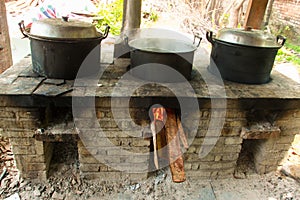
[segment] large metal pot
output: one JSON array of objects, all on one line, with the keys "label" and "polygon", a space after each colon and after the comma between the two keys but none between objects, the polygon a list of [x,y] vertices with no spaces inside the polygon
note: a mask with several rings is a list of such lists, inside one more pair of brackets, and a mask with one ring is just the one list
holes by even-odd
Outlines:
[{"label": "large metal pot", "polygon": [[[76,78],[77,73],[82,63],[87,56],[93,49],[96,51],[94,56],[92,56],[92,60],[89,60],[89,64],[95,68],[95,66],[100,66],[100,44],[103,39],[107,37],[109,31],[109,27],[107,27],[104,34],[97,32],[96,28],[90,23],[77,20],[70,20],[66,17],[62,17],[64,19],[50,18],[34,21],[30,29],[30,33],[26,31],[23,22],[19,23],[20,29],[25,37],[29,37],[30,40],[32,63],[33,70],[40,75],[50,78],[71,79]],[[92,72],[90,69],[86,71]],[[96,69],[92,69],[92,71],[96,71]],[[90,73],[85,75],[91,75]]]},{"label": "large metal pot", "polygon": [[[193,62],[194,54],[195,51],[200,44],[202,38],[195,36],[194,43],[181,40],[165,38],[140,38],[131,40],[128,44],[130,48],[131,66],[131,71],[133,75],[142,79],[151,81],[164,82],[180,82],[191,79],[191,74]],[[196,37],[199,38],[199,42],[196,46],[195,41]]]},{"label": "large metal pot", "polygon": [[210,57],[209,71],[215,74],[219,71],[222,77],[227,80],[243,83],[256,84],[267,83],[270,79],[270,75],[278,49],[279,49],[285,44],[285,38],[282,36],[275,37],[265,32],[249,28],[243,29],[228,29],[224,28],[215,36],[213,36],[213,32],[210,31],[206,33],[207,40],[212,44],[211,56]]}]

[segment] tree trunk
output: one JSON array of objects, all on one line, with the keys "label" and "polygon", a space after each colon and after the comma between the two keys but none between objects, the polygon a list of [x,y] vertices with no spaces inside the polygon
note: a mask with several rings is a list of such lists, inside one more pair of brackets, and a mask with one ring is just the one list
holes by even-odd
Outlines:
[{"label": "tree trunk", "polygon": [[206,4],[206,12],[204,12],[208,15],[205,17],[210,17],[208,18],[212,19],[212,13],[215,8],[216,2],[216,0],[209,0]]},{"label": "tree trunk", "polygon": [[229,17],[229,22],[228,27],[235,28],[238,26],[239,18],[239,13],[240,9],[245,1],[246,0],[236,0],[232,7],[230,16]]},{"label": "tree trunk", "polygon": [[4,0],[0,0],[0,74],[12,65],[12,58],[10,40],[8,27],[7,20],[6,12],[5,1]]},{"label": "tree trunk", "polygon": [[269,22],[271,15],[273,7],[274,1],[275,0],[269,0],[268,3],[266,13],[265,25],[266,27],[269,23]]},{"label": "tree trunk", "polygon": [[129,30],[130,30],[141,27],[140,26],[141,20],[141,9],[142,1],[140,0],[124,0],[123,5],[123,16],[122,27],[121,32],[125,32]]}]

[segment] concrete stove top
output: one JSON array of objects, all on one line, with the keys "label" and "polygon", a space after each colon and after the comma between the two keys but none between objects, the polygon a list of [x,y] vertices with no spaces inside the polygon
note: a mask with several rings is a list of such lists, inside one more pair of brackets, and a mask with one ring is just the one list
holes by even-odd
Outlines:
[{"label": "concrete stove top", "polygon": [[[89,81],[84,80],[84,84],[75,84],[80,87],[74,87],[74,81],[74,80],[47,79],[39,76],[32,71],[31,62],[31,57],[27,56],[19,62],[0,75],[0,95],[39,96],[59,97],[84,96],[111,97],[113,91],[113,95],[119,97],[174,97],[174,95],[168,88],[176,88],[177,96],[185,97],[210,98],[247,99],[258,99],[262,98],[273,99],[300,99],[300,84],[286,77],[275,70],[272,71],[270,83],[265,84],[255,85],[243,84],[227,81],[222,82],[215,76],[208,72],[207,67],[208,66],[207,55],[203,56],[201,50],[195,57],[192,80],[186,83],[166,83],[162,84],[152,83],[148,83],[131,77],[131,81],[126,80],[122,82],[119,81],[127,71],[128,66],[131,62],[127,59],[116,59],[113,64],[105,64],[106,69],[98,82],[90,83],[86,83]],[[136,81],[145,86],[136,89],[133,93],[127,92],[136,87]],[[191,86],[186,88],[187,84]]]}]

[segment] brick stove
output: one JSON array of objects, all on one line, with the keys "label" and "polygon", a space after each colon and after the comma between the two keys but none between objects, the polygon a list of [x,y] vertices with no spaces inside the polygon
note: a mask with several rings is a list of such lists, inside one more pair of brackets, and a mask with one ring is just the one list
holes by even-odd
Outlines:
[{"label": "brick stove", "polygon": [[[94,93],[88,86],[73,88],[74,81],[54,80],[39,77],[31,71],[29,56],[0,75],[0,126],[2,135],[8,137],[11,143],[17,167],[22,178],[34,179],[47,179],[54,143],[76,141],[78,150],[79,168],[82,177],[89,179],[96,178],[104,180],[137,179],[147,178],[151,173],[149,169],[153,163],[153,159],[149,153],[152,145],[149,136],[149,109],[152,105],[157,103],[178,109],[176,98],[168,89],[152,84],[148,84],[137,90],[131,95],[124,92],[114,97],[115,109],[120,110],[118,118],[122,120],[123,114],[122,110],[129,105],[129,109],[132,120],[125,117],[119,125],[115,122],[111,107],[111,93],[119,78],[126,72],[129,61],[125,59],[116,59],[113,65],[109,66]],[[299,134],[300,126],[300,94],[299,85],[275,71],[272,72],[272,80],[269,84],[257,85],[247,85],[224,81],[227,102],[224,108],[224,98],[217,96],[213,97],[215,107],[212,111],[212,101],[205,82],[202,77],[212,80],[216,78],[207,71],[207,61],[198,56],[194,62],[199,65],[200,73],[194,73],[193,78],[190,83],[196,93],[199,109],[187,113],[190,118],[184,126],[185,130],[189,135],[189,123],[196,124],[197,132],[187,151],[183,154],[185,171],[188,178],[205,179],[231,177],[235,170],[239,156],[244,150],[253,152],[253,160],[256,171],[261,174],[276,170],[287,152],[294,138],[294,134]],[[94,106],[97,120],[105,133],[105,138],[116,146],[129,151],[141,153],[143,156],[131,156],[117,149],[108,147],[108,141],[99,139],[97,125],[91,119],[93,112],[83,108],[75,119],[76,123],[82,123],[86,126],[85,134],[92,138],[94,133],[98,139],[85,140],[74,126],[72,112],[72,98],[75,94],[79,98],[92,98],[95,102]],[[226,109],[224,126],[216,124],[215,128],[221,130],[221,136],[207,137],[208,126],[213,117],[222,117]],[[212,145],[212,150],[203,158],[199,158],[199,152],[203,145],[204,138],[208,147]],[[189,97],[187,90],[178,83],[174,83],[183,97]],[[133,121],[145,128],[132,130]],[[112,165],[108,166],[95,158],[103,158]],[[140,169],[139,173],[128,173],[130,168]],[[110,166],[121,166],[121,171]],[[200,119],[195,121],[195,116],[199,115]],[[85,144],[89,140],[88,150]]]}]

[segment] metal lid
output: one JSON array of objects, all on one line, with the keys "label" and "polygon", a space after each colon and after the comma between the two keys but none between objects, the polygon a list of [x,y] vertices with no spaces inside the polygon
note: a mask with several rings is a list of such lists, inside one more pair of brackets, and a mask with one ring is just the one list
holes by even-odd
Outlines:
[{"label": "metal lid", "polygon": [[264,31],[253,29],[249,27],[248,27],[244,29],[233,29],[225,28],[220,30],[216,36],[216,39],[222,41],[230,43],[248,46],[264,47],[268,47],[272,48],[273,47],[277,48],[283,46],[277,42],[276,37]]},{"label": "metal lid", "polygon": [[33,23],[30,30],[30,35],[32,36],[44,38],[59,39],[79,39],[96,38],[102,36],[102,34],[98,32],[97,31],[93,24],[90,23],[77,20],[73,20],[66,18],[68,17],[63,17],[62,19],[56,18],[48,18],[40,20],[33,22]]},{"label": "metal lid", "polygon": [[128,44],[130,47],[136,49],[149,52],[162,53],[182,53],[196,50],[197,46],[182,40],[171,39],[163,38],[138,38],[130,41]]}]

